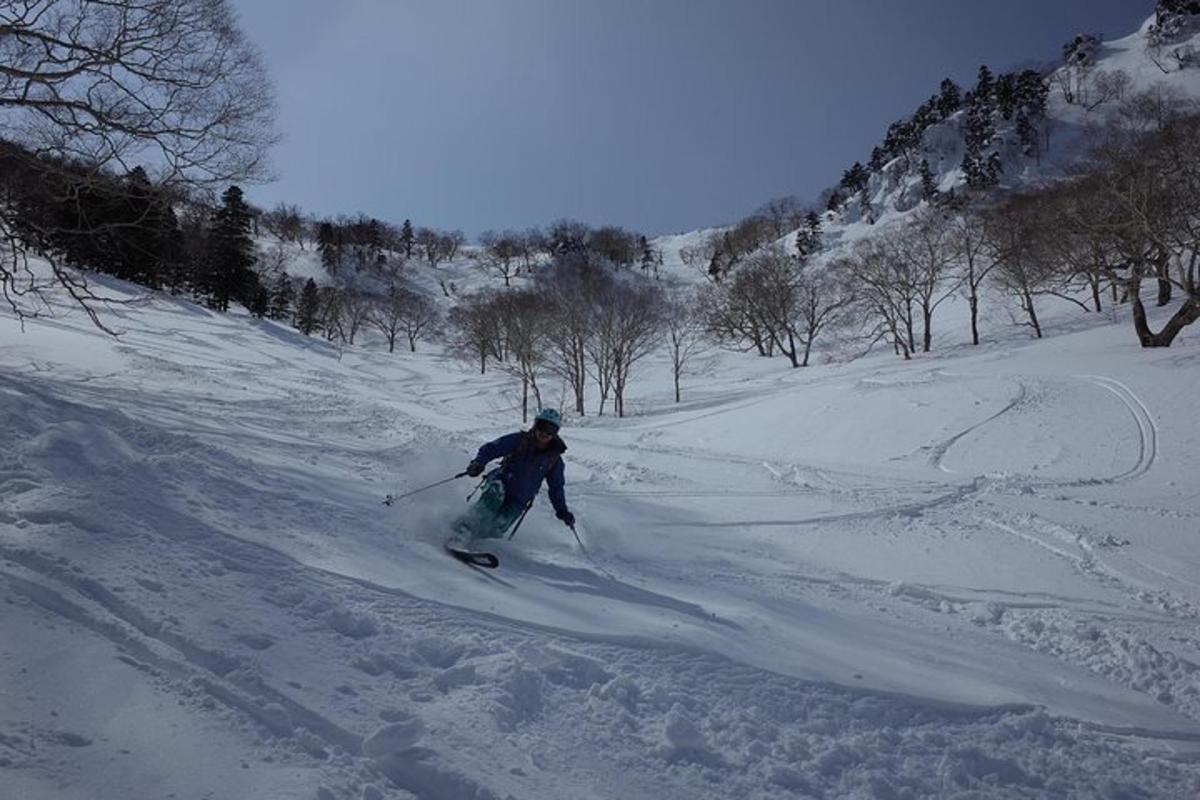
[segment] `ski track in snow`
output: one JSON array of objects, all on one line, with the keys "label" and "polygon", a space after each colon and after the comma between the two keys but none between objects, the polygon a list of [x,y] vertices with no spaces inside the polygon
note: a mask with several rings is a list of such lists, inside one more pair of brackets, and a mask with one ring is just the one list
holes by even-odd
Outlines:
[{"label": "ski track in snow", "polygon": [[[1007,795],[1085,793],[1149,785],[1191,791],[1181,766],[1118,746],[1122,738],[1152,733],[1095,726],[1089,731],[1030,707],[986,708],[957,707],[792,680],[710,655],[661,647],[632,648],[581,643],[569,637],[531,635],[519,626],[488,624],[439,606],[395,594],[363,592],[361,585],[301,568],[272,551],[214,535],[209,541],[103,542],[106,548],[168,549],[174,574],[156,573],[163,583],[138,581],[103,586],[66,559],[51,561],[33,552],[5,548],[3,578],[11,602],[26,603],[111,642],[122,657],[186,704],[247,718],[257,730],[260,746],[282,760],[314,761],[331,796],[370,796],[364,787],[396,786],[422,797],[586,796],[601,784],[618,796],[747,797],[952,792],[982,781]],[[194,593],[225,590],[243,605],[234,616],[243,620],[282,612],[303,635],[303,643],[291,646],[264,632],[232,628],[227,621],[193,619],[186,608]],[[336,692],[306,684],[293,659],[299,650],[320,661]],[[44,732],[14,738],[45,750],[68,733]],[[487,753],[459,731],[474,726],[491,732]],[[508,771],[479,781],[480,754]],[[610,785],[613,764],[623,771],[622,786]]]},{"label": "ski track in snow", "polygon": [[[1160,463],[1155,416],[1124,382],[1090,373],[1067,380],[1027,374],[988,377],[1017,391],[906,456],[873,465],[750,455],[678,443],[687,426],[786,402],[807,386],[792,375],[713,395],[675,416],[639,418],[608,432],[594,420],[574,431],[571,469],[590,473],[569,488],[599,520],[588,557],[546,548],[535,524],[495,575],[467,570],[436,553],[436,542],[395,540],[395,529],[425,524],[418,517],[373,518],[387,479],[430,443],[468,453],[490,421],[446,418],[445,403],[495,403],[495,383],[479,388],[466,378],[433,380],[437,367],[402,367],[386,379],[421,388],[401,412],[381,394],[358,393],[341,367],[296,365],[267,351],[252,367],[189,361],[169,346],[138,346],[121,346],[128,369],[75,374],[47,360],[0,376],[0,598],[9,621],[89,642],[199,725],[226,729],[278,797],[331,798],[785,797],[1116,796],[1192,797],[1200,794],[1199,728],[1082,721],[1027,703],[976,705],[871,688],[852,668],[824,682],[757,665],[734,644],[777,635],[751,608],[853,609],[915,634],[974,638],[1069,665],[1191,719],[1200,721],[1200,614],[1186,579],[1077,523],[1055,521],[1057,510],[1077,503],[1187,525],[1189,512],[1075,493],[1141,481]],[[1117,471],[1089,475],[964,472],[973,438],[1030,425],[1042,403],[1076,397],[1089,386],[1117,399],[1128,416],[1108,420],[1118,439],[1112,458],[1134,457]],[[876,578],[856,553],[915,539],[954,547],[970,542],[1043,551],[1081,578],[1071,593],[972,586],[945,580]],[[23,722],[0,712],[0,769],[16,771],[32,799],[47,796],[58,766],[88,752],[114,759],[123,734],[64,716]],[[705,633],[694,637],[573,630],[496,604],[527,595],[629,610]],[[642,516],[649,531],[680,534],[660,558],[626,558],[608,538],[617,510]],[[949,380],[966,387],[983,378],[936,369],[916,376],[888,367],[856,382],[837,375],[821,384],[896,393]],[[404,590],[413,569],[447,582],[439,597]],[[729,530],[694,554],[679,550],[689,531]],[[34,673],[0,669],[0,679],[41,698]],[[203,353],[212,340],[181,325],[174,344]],[[362,366],[363,387],[380,367]],[[685,511],[702,504],[714,517]]]}]

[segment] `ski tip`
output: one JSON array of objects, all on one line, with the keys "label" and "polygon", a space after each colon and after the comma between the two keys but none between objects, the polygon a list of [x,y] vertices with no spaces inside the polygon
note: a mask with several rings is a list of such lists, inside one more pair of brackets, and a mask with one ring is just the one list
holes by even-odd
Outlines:
[{"label": "ski tip", "polygon": [[458,560],[469,565],[491,569],[498,567],[499,563],[498,557],[491,553],[466,549],[449,539],[444,546],[445,550],[452,556]]}]

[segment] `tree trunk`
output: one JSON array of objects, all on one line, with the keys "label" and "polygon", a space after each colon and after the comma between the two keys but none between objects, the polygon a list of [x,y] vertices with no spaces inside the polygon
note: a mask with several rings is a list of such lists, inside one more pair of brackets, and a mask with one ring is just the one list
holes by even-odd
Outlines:
[{"label": "tree trunk", "polygon": [[976,346],[980,344],[978,329],[978,297],[975,290],[973,286],[969,299],[970,313],[970,324],[972,336],[972,344]]},{"label": "tree trunk", "polygon": [[1158,286],[1157,297],[1157,306],[1162,307],[1168,304],[1172,298],[1172,285],[1169,279],[1169,261],[1167,256],[1160,256],[1155,262]]},{"label": "tree trunk", "polygon": [[789,347],[785,350],[781,343],[780,348],[788,357],[792,367],[796,369],[799,365],[797,354],[797,348],[795,342],[793,333],[789,329],[788,336],[788,343]]},{"label": "tree trunk", "polygon": [[1157,280],[1158,287],[1157,296],[1157,306],[1162,307],[1168,304],[1172,298],[1172,285],[1169,280],[1159,276]]},{"label": "tree trunk", "polygon": [[931,332],[932,310],[923,307],[923,352],[927,353],[931,351]]},{"label": "tree trunk", "polygon": [[1024,300],[1028,316],[1035,331],[1036,338],[1040,339],[1043,338],[1042,330],[1037,316],[1034,304],[1034,298],[1028,290],[1024,290]]},{"label": "tree trunk", "polygon": [[1200,318],[1200,297],[1194,296],[1188,298],[1175,313],[1160,332],[1155,333],[1150,330],[1144,306],[1138,293],[1134,290],[1132,297],[1134,327],[1143,348],[1160,347],[1169,347],[1182,329]]},{"label": "tree trunk", "polygon": [[907,337],[907,349],[909,353],[913,352],[916,348],[915,341],[913,320],[912,305],[912,301],[906,301],[906,314],[904,320]]},{"label": "tree trunk", "polygon": [[529,379],[530,387],[532,390],[535,404],[535,408],[541,409],[544,406],[542,400],[539,386],[536,380],[536,376],[531,369],[529,375]]},{"label": "tree trunk", "polygon": [[681,402],[680,381],[680,371],[677,367],[674,371],[674,379],[675,401],[677,404]]}]

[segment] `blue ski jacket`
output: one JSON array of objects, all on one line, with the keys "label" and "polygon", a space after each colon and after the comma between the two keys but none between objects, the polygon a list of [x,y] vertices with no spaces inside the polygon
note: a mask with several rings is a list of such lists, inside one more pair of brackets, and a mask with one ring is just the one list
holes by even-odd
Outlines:
[{"label": "blue ski jacket", "polygon": [[564,467],[562,457],[567,448],[564,442],[556,435],[545,449],[539,450],[533,432],[518,431],[485,444],[478,450],[475,461],[482,465],[496,458],[505,458],[498,473],[505,487],[506,502],[516,502],[522,505],[528,504],[538,495],[543,479],[547,483],[549,496],[556,513],[567,513],[567,506],[564,493]]}]

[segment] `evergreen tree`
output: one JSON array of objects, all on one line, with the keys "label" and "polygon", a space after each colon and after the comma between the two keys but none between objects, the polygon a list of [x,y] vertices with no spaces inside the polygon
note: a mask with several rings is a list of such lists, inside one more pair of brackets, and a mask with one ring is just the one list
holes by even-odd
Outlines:
[{"label": "evergreen tree", "polygon": [[175,296],[190,289],[193,281],[192,270],[188,261],[183,232],[174,209],[170,203],[164,200],[159,204],[160,221],[159,225],[160,237],[159,241],[162,255],[162,287]]},{"label": "evergreen tree", "polygon": [[251,232],[251,214],[240,187],[232,186],[222,194],[222,205],[214,214],[208,241],[206,273],[207,277],[206,293],[209,306],[220,311],[227,311],[231,301],[235,300],[249,306],[259,287],[259,278],[253,270],[256,259]]},{"label": "evergreen tree", "polygon": [[322,264],[330,275],[336,275],[341,266],[342,260],[342,246],[340,233],[331,222],[325,221],[318,226],[317,245]]},{"label": "evergreen tree", "polygon": [[124,182],[124,191],[115,196],[110,207],[112,221],[120,225],[107,237],[111,247],[110,257],[115,259],[112,271],[115,275],[155,288],[160,286],[163,269],[161,240],[164,236],[162,216],[148,177],[140,165],[131,171]]},{"label": "evergreen tree", "polygon": [[1148,40],[1152,46],[1160,46],[1180,40],[1181,36],[1194,31],[1196,17],[1200,15],[1200,0],[1157,0],[1154,21],[1147,32]]},{"label": "evergreen tree", "polygon": [[413,249],[415,245],[415,234],[410,220],[406,219],[402,226],[399,241],[400,246],[406,258],[411,258]]},{"label": "evergreen tree", "polygon": [[1039,141],[1037,129],[1024,109],[1017,113],[1016,133],[1021,144],[1023,154],[1027,156],[1037,158],[1040,154]]},{"label": "evergreen tree", "polygon": [[993,101],[994,81],[992,73],[986,65],[981,65],[978,71],[977,82],[973,95],[974,101],[990,107]]},{"label": "evergreen tree", "polygon": [[840,186],[852,194],[858,192],[865,192],[868,186],[870,174],[861,163],[856,161],[847,171],[845,171],[840,182]]},{"label": "evergreen tree", "polygon": [[314,280],[309,278],[302,289],[297,307],[296,320],[296,326],[305,336],[310,335],[318,326],[320,307],[320,295]]},{"label": "evergreen tree", "polygon": [[998,153],[992,152],[987,159],[985,167],[985,176],[987,181],[987,185],[992,186],[996,185],[1003,170],[1001,159]]},{"label": "evergreen tree", "polygon": [[915,128],[912,120],[899,120],[890,125],[885,136],[883,147],[885,155],[892,157],[901,157],[905,159],[906,167],[910,165],[910,152],[919,145],[922,131]]},{"label": "evergreen tree", "polygon": [[806,215],[804,226],[797,231],[796,244],[797,255],[801,260],[805,260],[819,249],[821,240],[821,219],[813,210]]},{"label": "evergreen tree", "polygon": [[641,254],[640,263],[643,273],[649,275],[656,265],[656,256],[654,250],[650,245],[646,236],[642,235],[639,238],[639,246]]},{"label": "evergreen tree", "polygon": [[919,167],[919,173],[921,185],[921,195],[922,199],[928,202],[933,202],[939,193],[935,181],[932,171],[927,159],[923,158],[920,162]]},{"label": "evergreen tree", "polygon": [[989,172],[988,161],[983,154],[991,142],[994,132],[989,109],[980,103],[973,103],[968,109],[964,130],[965,150],[961,166],[968,184],[971,188],[980,189],[993,185],[995,181]]},{"label": "evergreen tree", "polygon": [[252,298],[248,307],[253,316],[261,319],[269,313],[271,306],[271,294],[265,286],[260,283]]},{"label": "evergreen tree", "polygon": [[270,306],[268,314],[271,319],[278,321],[286,320],[290,316],[292,305],[294,301],[294,289],[291,278],[285,273],[281,273],[276,279],[271,293]]},{"label": "evergreen tree", "polygon": [[1042,75],[1035,70],[1024,70],[1017,76],[1016,84],[1017,103],[1026,113],[1032,121],[1044,118],[1050,87]]},{"label": "evergreen tree", "polygon": [[947,118],[959,110],[962,104],[962,96],[960,87],[951,79],[947,78],[941,82],[939,94],[937,100],[937,109],[942,119]]},{"label": "evergreen tree", "polygon": [[1015,73],[1004,73],[995,81],[995,100],[997,109],[1005,120],[1011,120],[1018,103],[1017,84],[1017,77]]},{"label": "evergreen tree", "polygon": [[887,162],[887,157],[883,148],[877,146],[873,148],[868,165],[868,169],[873,173],[879,173]]}]

